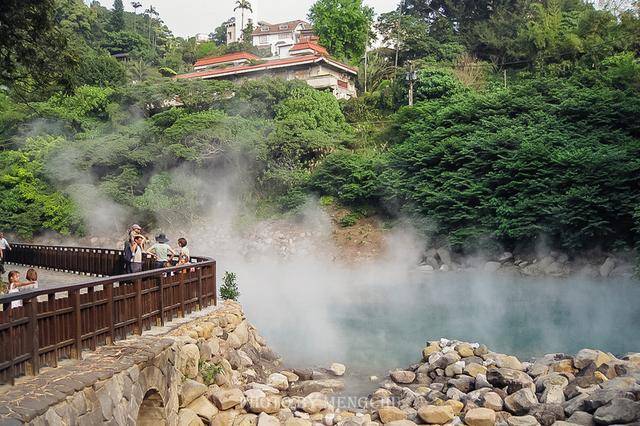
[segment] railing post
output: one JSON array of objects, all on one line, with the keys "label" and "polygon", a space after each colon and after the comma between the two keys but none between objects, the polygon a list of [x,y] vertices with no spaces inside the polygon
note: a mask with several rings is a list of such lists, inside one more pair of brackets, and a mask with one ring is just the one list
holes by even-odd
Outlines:
[{"label": "railing post", "polygon": [[113,295],[113,283],[108,283],[104,288],[107,300],[107,318],[109,329],[109,335],[106,339],[106,343],[111,346],[115,341],[115,329],[114,325],[115,321],[114,302]]},{"label": "railing post", "polygon": [[74,341],[74,345],[71,354],[73,358],[78,359],[82,359],[82,321],[81,314],[80,293],[79,289],[75,289],[70,292],[69,296],[71,297],[73,309],[73,314],[72,318],[73,320],[72,329]]},{"label": "railing post", "polygon": [[157,325],[164,326],[164,299],[163,295],[164,291],[164,279],[163,275],[161,275],[157,278],[159,283],[158,285],[159,303],[159,324]]},{"label": "railing post", "polygon": [[217,306],[217,263],[214,259],[212,267],[212,274],[213,292],[213,296],[214,306]]},{"label": "railing post", "polygon": [[142,308],[142,290],[141,279],[137,279],[134,281],[135,299],[135,307],[136,319],[135,334],[141,335],[143,330],[143,324],[142,315],[143,317]]},{"label": "railing post", "polygon": [[185,295],[184,274],[182,270],[178,272],[179,278],[179,283],[180,305],[180,317],[184,318],[186,314],[185,310]]},{"label": "railing post", "polygon": [[53,313],[52,320],[53,326],[54,346],[53,367],[58,367],[58,354],[60,338],[60,334],[58,322],[58,317],[56,314],[56,304],[55,293],[50,293],[48,296],[48,304],[47,311],[51,312]]},{"label": "railing post", "polygon": [[37,315],[37,297],[31,297],[33,298],[23,300],[24,305],[29,319],[28,332],[31,336],[29,340],[31,349],[30,351],[31,359],[27,366],[27,374],[32,375],[37,375],[40,367],[39,352],[39,331]]},{"label": "railing post", "polygon": [[197,270],[197,279],[198,305],[198,309],[200,310],[204,308],[203,295],[202,271],[202,266],[196,266]]},{"label": "railing post", "polygon": [[10,363],[9,372],[11,385],[15,385],[16,370],[15,372],[16,344],[13,343],[16,342],[15,330],[13,324],[13,309],[11,302],[3,304],[3,311],[8,312],[9,334],[9,342],[5,342],[9,348],[9,359]]}]

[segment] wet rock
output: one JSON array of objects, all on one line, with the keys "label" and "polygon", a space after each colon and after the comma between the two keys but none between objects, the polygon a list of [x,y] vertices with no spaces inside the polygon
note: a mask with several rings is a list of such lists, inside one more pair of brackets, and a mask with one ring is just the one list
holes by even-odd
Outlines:
[{"label": "wet rock", "polygon": [[615,398],[608,404],[597,409],[594,414],[593,418],[595,423],[607,425],[612,424],[630,423],[640,419],[640,402],[636,402],[625,398]]},{"label": "wet rock", "polygon": [[472,426],[494,426],[496,419],[496,414],[493,410],[486,408],[474,408],[466,412],[464,419],[465,424]]},{"label": "wet rock", "polygon": [[267,385],[275,388],[281,391],[287,390],[289,387],[289,383],[287,378],[284,374],[278,373],[274,373],[268,376]]},{"label": "wet rock", "polygon": [[440,406],[426,405],[422,405],[418,410],[418,416],[425,422],[431,424],[444,424],[450,421],[454,418],[453,408],[447,405]]},{"label": "wet rock", "polygon": [[315,380],[301,381],[290,385],[290,394],[293,395],[305,396],[313,392],[325,392],[330,393],[344,389],[344,384],[343,380],[331,379],[325,380]]},{"label": "wet rock", "polygon": [[392,406],[381,407],[378,411],[378,414],[383,424],[386,424],[394,421],[403,420],[407,420],[407,414],[399,408]]},{"label": "wet rock", "polygon": [[529,409],[538,403],[535,393],[529,388],[525,388],[521,389],[505,398],[504,403],[506,410],[513,414],[518,415],[528,414]]},{"label": "wet rock", "polygon": [[574,364],[577,369],[581,369],[585,368],[593,362],[595,364],[596,368],[605,363],[612,361],[613,359],[611,356],[601,351],[592,349],[581,349],[576,355],[574,359]]},{"label": "wet rock", "polygon": [[489,261],[484,264],[483,270],[484,272],[493,273],[499,270],[502,265],[500,262],[494,261]]},{"label": "wet rock", "polygon": [[390,376],[393,381],[400,384],[407,384],[411,383],[415,380],[416,376],[414,372],[406,370],[398,370],[390,372]]},{"label": "wet rock", "polygon": [[600,276],[604,278],[608,277],[615,267],[616,265],[614,258],[608,256],[604,263],[600,266],[599,270]]},{"label": "wet rock", "polygon": [[346,370],[346,366],[340,363],[332,363],[329,369],[333,375],[338,376],[342,376],[345,374]]}]

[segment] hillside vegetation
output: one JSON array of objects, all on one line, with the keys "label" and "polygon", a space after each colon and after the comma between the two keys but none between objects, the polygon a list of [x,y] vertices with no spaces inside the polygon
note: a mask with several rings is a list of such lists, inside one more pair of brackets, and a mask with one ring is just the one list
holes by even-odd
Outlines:
[{"label": "hillside vegetation", "polygon": [[[158,227],[190,223],[206,215],[218,188],[225,187],[260,217],[297,213],[312,196],[351,209],[351,219],[375,214],[390,223],[407,218],[425,235],[463,253],[532,247],[543,237],[554,247],[574,253],[599,247],[606,250],[632,249],[640,240],[640,11],[637,7],[599,8],[580,0],[525,0],[489,1],[405,0],[397,10],[374,18],[359,0],[345,0],[360,23],[367,18],[390,47],[368,52],[366,70],[357,52],[365,46],[345,47],[339,32],[331,31],[332,0],[319,0],[312,15],[320,33],[328,46],[344,46],[335,55],[360,67],[359,98],[338,102],[331,93],[316,91],[302,82],[265,79],[236,84],[220,81],[176,81],[169,77],[187,69],[198,56],[249,47],[221,45],[220,40],[202,44],[174,37],[155,14],[133,14],[73,0],[33,1],[6,9],[15,19],[1,46],[3,88],[0,93],[0,228],[28,238],[50,231],[74,236],[96,231],[96,211]],[[407,106],[408,86],[404,73],[417,70],[413,106]],[[45,21],[33,17],[33,6],[48,11]],[[117,62],[110,53],[129,53],[129,63]],[[36,41],[23,35],[37,29]]]}]

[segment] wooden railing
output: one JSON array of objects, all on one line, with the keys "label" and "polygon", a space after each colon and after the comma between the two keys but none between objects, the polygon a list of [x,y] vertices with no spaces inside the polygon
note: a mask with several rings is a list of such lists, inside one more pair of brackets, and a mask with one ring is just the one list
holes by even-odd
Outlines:
[{"label": "wooden railing", "polygon": [[216,261],[210,258],[192,257],[194,263],[159,269],[151,269],[151,259],[146,259],[144,272],[123,275],[122,254],[120,250],[95,248],[13,244],[13,251],[5,251],[5,262],[75,273],[80,273],[98,277],[82,283],[51,288],[31,290],[0,296],[0,383],[13,383],[17,376],[37,374],[42,366],[56,367],[60,359],[81,358],[83,350],[95,350],[98,346],[111,344],[132,334],[138,334],[154,325],[163,325],[174,318],[216,303]]}]

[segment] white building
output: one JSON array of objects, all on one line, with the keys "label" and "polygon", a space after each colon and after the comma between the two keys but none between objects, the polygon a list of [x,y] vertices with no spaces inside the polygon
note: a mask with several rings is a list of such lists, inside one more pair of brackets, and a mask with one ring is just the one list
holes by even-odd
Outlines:
[{"label": "white building", "polygon": [[284,57],[288,56],[288,50],[294,45],[301,42],[311,41],[314,35],[311,24],[301,20],[292,21],[274,24],[270,24],[265,22],[259,22],[252,34],[252,44],[257,47],[265,50],[270,49],[272,56]]}]

